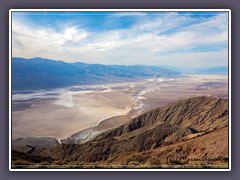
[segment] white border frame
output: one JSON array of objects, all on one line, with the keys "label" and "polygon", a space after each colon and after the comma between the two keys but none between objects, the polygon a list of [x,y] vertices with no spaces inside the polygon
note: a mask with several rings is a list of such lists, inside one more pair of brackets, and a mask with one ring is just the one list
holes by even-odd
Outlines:
[{"label": "white border frame", "polygon": [[[231,10],[229,9],[10,9],[9,12],[9,171],[231,171]],[[11,147],[12,133],[11,135],[12,129],[12,110],[11,106],[12,102],[11,71],[12,51],[12,12],[25,12],[23,11],[34,12],[48,11],[53,12],[68,12],[66,11],[73,12],[104,12],[102,11],[109,12],[122,12],[120,11],[129,12],[169,12],[173,11],[178,12],[196,12],[194,11],[201,12],[228,12],[228,80],[228,84],[229,116],[229,130],[228,134],[229,134],[228,138],[229,154],[229,168],[227,169],[184,169],[128,169],[60,169],[13,169],[11,159]]]}]

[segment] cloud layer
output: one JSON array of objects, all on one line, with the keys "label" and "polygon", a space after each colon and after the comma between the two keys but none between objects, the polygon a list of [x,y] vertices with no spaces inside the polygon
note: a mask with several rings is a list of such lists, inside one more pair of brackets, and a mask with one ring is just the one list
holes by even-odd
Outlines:
[{"label": "cloud layer", "polygon": [[165,65],[183,67],[199,67],[227,65],[228,61],[228,17],[227,13],[187,13],[165,12],[158,13],[130,12],[122,12],[101,14],[101,12],[95,13],[66,13],[62,12],[57,14],[45,13],[23,13],[19,12],[12,15],[12,52],[13,56],[29,58],[34,57],[42,57],[70,62],[74,62],[81,61],[89,63],[118,64],[140,64]]}]

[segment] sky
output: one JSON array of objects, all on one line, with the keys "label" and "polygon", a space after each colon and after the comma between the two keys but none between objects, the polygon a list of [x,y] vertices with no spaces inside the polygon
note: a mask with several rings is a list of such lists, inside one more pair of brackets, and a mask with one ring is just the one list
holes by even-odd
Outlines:
[{"label": "sky", "polygon": [[228,12],[12,12],[12,56],[27,58],[39,57],[70,62],[79,62],[105,64],[112,64],[131,65],[138,64],[194,68],[199,67],[227,66],[228,62]]}]

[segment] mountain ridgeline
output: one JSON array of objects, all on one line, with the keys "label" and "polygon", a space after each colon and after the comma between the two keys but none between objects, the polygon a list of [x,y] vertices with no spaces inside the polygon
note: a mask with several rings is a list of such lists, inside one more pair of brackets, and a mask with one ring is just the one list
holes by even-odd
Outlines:
[{"label": "mountain ridgeline", "polygon": [[[159,108],[147,112],[133,119],[128,123],[107,131],[101,134],[95,138],[87,142],[80,144],[71,143],[66,145],[64,143],[49,147],[36,148],[29,153],[29,149],[22,151],[21,158],[19,154],[20,148],[15,146],[13,156],[16,160],[20,159],[24,160],[32,158],[49,158],[52,160],[45,160],[52,164],[57,161],[65,162],[62,165],[70,163],[82,163],[83,167],[93,163],[98,166],[106,166],[117,165],[129,167],[141,165],[146,165],[150,162],[156,165],[176,165],[176,163],[182,165],[190,162],[179,162],[181,158],[185,159],[189,158],[206,159],[220,158],[226,164],[228,160],[228,100],[209,97],[194,97],[175,102]],[[203,163],[209,164],[209,162],[200,161]]]},{"label": "mountain ridgeline", "polygon": [[12,58],[12,89],[17,91],[20,90],[33,90],[55,88],[64,87],[73,85],[90,84],[110,83],[117,82],[122,82],[131,81],[140,78],[158,77],[175,76],[180,74],[179,72],[156,66],[136,65],[129,66],[119,65],[88,64],[79,62],[75,63],[66,63],[66,62],[47,59],[41,58],[36,58],[28,59],[20,58],[14,57],[16,58]]}]

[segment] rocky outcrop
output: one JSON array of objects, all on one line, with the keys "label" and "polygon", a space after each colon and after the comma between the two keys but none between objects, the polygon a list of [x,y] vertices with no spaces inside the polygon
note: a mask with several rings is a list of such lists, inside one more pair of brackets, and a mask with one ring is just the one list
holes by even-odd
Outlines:
[{"label": "rocky outcrop", "polygon": [[33,153],[35,156],[50,157],[55,160],[75,161],[86,162],[104,162],[127,153],[138,153],[168,146],[178,142],[187,137],[194,136],[194,134],[198,135],[202,135],[210,133],[218,129],[228,126],[228,100],[224,99],[219,99],[208,97],[193,97],[173,103],[167,105],[163,107],[152,110],[137,117],[128,123],[108,131],[98,136],[94,139],[83,144],[63,144],[48,148],[37,148]]}]

